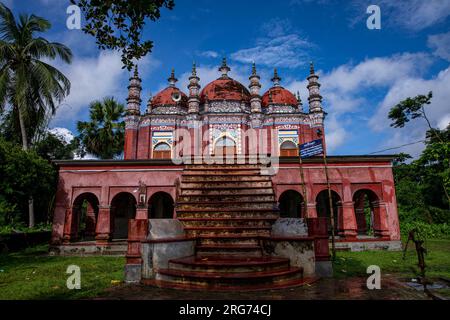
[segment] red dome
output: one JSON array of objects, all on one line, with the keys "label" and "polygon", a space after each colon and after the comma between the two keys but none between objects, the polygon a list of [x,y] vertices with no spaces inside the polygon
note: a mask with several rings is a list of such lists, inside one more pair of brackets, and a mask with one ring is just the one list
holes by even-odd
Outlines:
[{"label": "red dome", "polygon": [[200,95],[201,102],[205,101],[207,96],[209,100],[234,100],[239,101],[243,100],[247,102],[250,101],[251,94],[244,85],[233,79],[229,78],[220,78],[213,81],[204,87]]},{"label": "red dome", "polygon": [[181,99],[179,103],[182,106],[187,106],[187,102],[188,98],[182,91],[175,87],[167,87],[167,88],[163,90],[154,96],[152,100],[151,105],[156,107],[157,106],[172,105],[174,106],[178,104],[172,99],[172,94],[175,93],[180,93],[181,95]]},{"label": "red dome", "polygon": [[280,86],[277,87],[273,87],[268,90],[262,97],[262,106],[266,108],[269,104],[270,96],[271,93],[272,99],[272,104],[291,105],[295,106],[299,104],[296,97],[288,90]]}]

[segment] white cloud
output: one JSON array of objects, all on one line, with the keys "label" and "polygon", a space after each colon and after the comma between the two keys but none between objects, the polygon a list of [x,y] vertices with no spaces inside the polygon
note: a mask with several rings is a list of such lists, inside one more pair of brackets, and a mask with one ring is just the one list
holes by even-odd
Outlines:
[{"label": "white cloud", "polygon": [[70,143],[74,138],[74,136],[72,132],[69,129],[61,127],[57,127],[50,129],[49,132],[55,135],[63,138],[66,143]]},{"label": "white cloud", "polygon": [[[101,99],[106,96],[113,96],[123,102],[127,93],[126,85],[129,74],[126,70],[122,69],[122,65],[119,52],[101,51],[97,57],[91,58],[75,58],[73,62],[69,65],[58,62],[55,66],[68,77],[71,82],[71,92],[56,112],[56,115],[52,121],[52,125],[60,125],[77,118],[80,112],[87,109],[90,103],[94,100]],[[148,56],[140,61],[139,65],[141,74],[148,73],[150,69],[160,64]]]},{"label": "white cloud", "polygon": [[240,50],[231,54],[231,58],[236,61],[243,63],[251,63],[254,61],[258,64],[273,67],[278,67],[295,68],[305,64],[308,59],[307,49],[313,48],[313,44],[303,38],[297,33],[293,32],[289,20],[283,19],[275,18],[261,26],[261,32],[265,35],[257,39],[254,47]]},{"label": "white cloud", "polygon": [[206,51],[198,53],[199,56],[202,56],[208,58],[215,58],[219,57],[219,53],[215,51],[209,50],[207,51]]},{"label": "white cloud", "polygon": [[382,27],[386,25],[393,28],[397,27],[412,31],[419,31],[440,23],[446,20],[450,15],[450,1],[446,0],[394,0],[379,0],[374,3],[370,0],[352,0],[350,6],[354,14],[352,24],[367,20],[366,8],[373,3],[381,7]]},{"label": "white cloud", "polygon": [[434,35],[430,35],[428,38],[428,46],[432,49],[434,50],[434,54],[439,57],[448,61],[450,61],[450,32],[439,34]]}]

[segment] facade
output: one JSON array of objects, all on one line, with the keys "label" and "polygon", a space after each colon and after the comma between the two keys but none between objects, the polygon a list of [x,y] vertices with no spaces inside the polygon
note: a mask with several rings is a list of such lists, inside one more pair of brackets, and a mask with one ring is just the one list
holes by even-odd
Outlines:
[{"label": "facade", "polygon": [[[130,81],[127,107],[124,160],[92,161],[59,161],[59,181],[54,219],[52,241],[55,246],[65,247],[89,240],[97,246],[106,246],[120,239],[128,239],[128,265],[141,265],[142,258],[137,239],[147,239],[148,230],[142,234],[142,226],[138,221],[147,221],[144,230],[150,224],[156,226],[158,219],[181,221],[189,237],[203,237],[199,230],[213,230],[215,237],[224,236],[224,227],[220,224],[211,227],[211,222],[197,214],[187,217],[185,208],[188,195],[191,213],[205,204],[199,200],[203,196],[214,195],[218,200],[238,197],[247,205],[260,202],[256,210],[273,209],[277,216],[286,219],[319,219],[326,230],[331,231],[330,214],[325,170],[322,156],[303,160],[303,179],[301,175],[297,145],[319,139],[326,145],[324,123],[325,113],[322,107],[319,78],[311,64],[307,87],[309,91],[308,108],[304,107],[299,96],[282,87],[280,78],[276,70],[272,79],[273,86],[263,93],[255,64],[252,68],[248,88],[228,75],[230,69],[224,59],[219,69],[220,77],[202,88],[194,64],[186,95],[176,85],[177,80],[172,70],[168,87],[149,99],[145,112],[141,112],[141,81],[136,70]],[[331,185],[337,247],[346,247],[356,251],[371,248],[399,249],[400,235],[391,156],[328,156],[328,178]],[[220,181],[210,175],[224,176],[223,187],[215,194],[213,181]],[[193,227],[193,219],[202,219],[204,225]],[[196,172],[209,181],[192,180]],[[248,180],[237,180],[241,172]],[[322,244],[322,255],[327,256],[328,246],[325,250]],[[204,183],[193,188],[189,182]],[[255,173],[255,168],[264,168],[264,172]],[[278,223],[275,218],[266,228]],[[310,230],[304,237],[314,237]],[[264,176],[269,178],[257,178],[250,175]],[[319,254],[316,242],[316,261]],[[265,191],[269,198],[262,198]],[[231,219],[242,219],[231,215]],[[213,209],[206,207],[202,212]]]}]

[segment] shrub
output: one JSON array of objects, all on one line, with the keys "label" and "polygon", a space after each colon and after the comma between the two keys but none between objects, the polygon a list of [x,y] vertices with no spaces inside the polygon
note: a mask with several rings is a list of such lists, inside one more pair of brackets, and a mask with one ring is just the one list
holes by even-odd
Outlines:
[{"label": "shrub", "polygon": [[431,224],[423,222],[418,221],[416,222],[401,222],[400,227],[402,236],[407,237],[410,230],[416,229],[418,232],[421,238],[428,239],[450,239],[450,225],[446,223],[438,224]]}]

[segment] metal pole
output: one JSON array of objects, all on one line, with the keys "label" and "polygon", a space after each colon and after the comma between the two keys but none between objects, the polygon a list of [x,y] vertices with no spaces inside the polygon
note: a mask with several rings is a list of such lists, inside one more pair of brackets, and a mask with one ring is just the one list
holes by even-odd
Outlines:
[{"label": "metal pole", "polygon": [[308,204],[306,189],[304,174],[302,158],[301,156],[300,143],[298,146],[299,156],[300,172],[302,188],[304,200],[304,213],[303,217],[306,218],[307,218],[307,202]]},{"label": "metal pole", "polygon": [[330,211],[331,226],[332,244],[332,260],[334,261],[336,257],[335,240],[335,230],[334,213],[334,209],[333,205],[332,200],[331,186],[329,180],[327,164],[326,156],[324,150],[323,154],[324,166],[328,192]]}]

